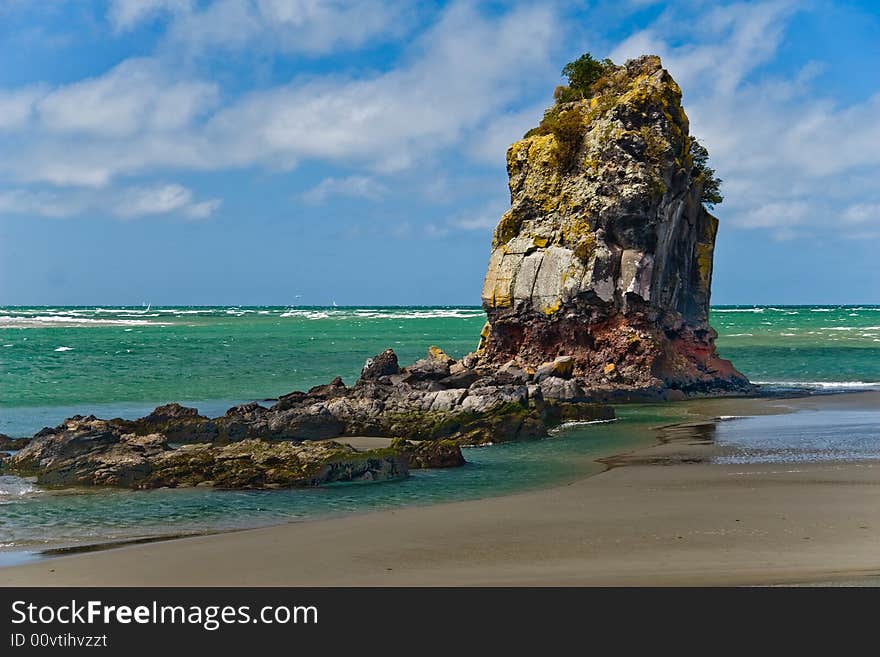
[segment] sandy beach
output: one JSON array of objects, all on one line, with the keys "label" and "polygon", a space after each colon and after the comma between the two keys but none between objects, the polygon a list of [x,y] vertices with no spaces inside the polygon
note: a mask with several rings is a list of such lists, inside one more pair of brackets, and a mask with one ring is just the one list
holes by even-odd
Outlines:
[{"label": "sandy beach", "polygon": [[706,417],[730,415],[753,415],[815,409],[880,409],[880,392],[789,399],[724,399],[693,403],[695,423],[660,431],[657,446],[608,459],[608,471],[564,486],[503,497],[377,512],[215,535],[194,537],[46,559],[0,570],[0,584],[7,586],[47,585],[62,586],[283,585],[358,586],[481,585],[751,585],[813,583],[880,584],[880,461],[806,463],[720,464],[708,462],[720,449],[705,436]]}]

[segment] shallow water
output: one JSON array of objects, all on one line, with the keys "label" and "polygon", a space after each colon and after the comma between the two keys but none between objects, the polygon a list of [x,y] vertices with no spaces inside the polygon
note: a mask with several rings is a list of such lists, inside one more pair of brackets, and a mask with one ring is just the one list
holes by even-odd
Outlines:
[{"label": "shallow water", "polygon": [[717,423],[714,432],[714,441],[728,453],[714,459],[719,463],[796,463],[803,462],[876,460],[880,454],[880,408],[856,410],[844,409],[803,410],[790,414],[735,418]]},{"label": "shallow water", "polygon": [[358,511],[477,498],[543,487],[602,471],[595,458],[651,444],[655,439],[649,428],[681,418],[682,410],[666,406],[632,407],[625,409],[619,420],[607,423],[583,424],[564,429],[545,440],[466,449],[467,465],[461,468],[413,472],[408,479],[376,484],[349,484],[310,489],[267,491],[220,491],[197,489],[138,491],[70,489],[61,491],[44,491],[17,478],[0,479],[0,541],[6,548],[33,549],[175,534],[250,527]]}]

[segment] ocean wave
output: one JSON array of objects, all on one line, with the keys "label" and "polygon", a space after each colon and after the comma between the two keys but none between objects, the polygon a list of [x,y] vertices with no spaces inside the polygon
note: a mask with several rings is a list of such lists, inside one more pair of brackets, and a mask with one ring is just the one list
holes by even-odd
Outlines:
[{"label": "ocean wave", "polygon": [[880,390],[880,382],[846,381],[753,381],[754,384],[763,386],[774,387],[812,389],[825,391],[844,390]]},{"label": "ocean wave", "polygon": [[163,325],[165,323],[141,319],[100,319],[80,317],[68,315],[58,315],[23,317],[15,317],[3,314],[0,318],[0,328],[44,328],[53,326],[62,327],[115,326],[113,325],[128,326]]},{"label": "ocean wave", "polygon": [[710,309],[710,312],[715,313],[761,313],[766,312],[764,308],[755,307],[753,308],[744,308],[722,309]]},{"label": "ocean wave", "polygon": [[157,309],[146,308],[139,310],[131,308],[103,308],[99,307],[92,310],[85,310],[71,311],[72,313],[91,312],[97,314],[112,314],[135,315],[157,316],[159,315],[147,315],[152,309],[154,313]]},{"label": "ocean wave", "polygon": [[437,319],[441,318],[462,319],[468,319],[482,316],[484,312],[480,309],[430,309],[408,310],[362,309],[347,309],[341,310],[329,309],[325,310],[305,309],[289,309],[278,316],[284,318],[299,317],[309,319],[333,319],[348,320],[381,319],[407,320],[412,319]]},{"label": "ocean wave", "polygon": [[284,318],[297,317],[301,317],[312,320],[317,319],[326,319],[330,317],[329,313],[321,311],[301,310],[291,310],[281,314],[280,317]]},{"label": "ocean wave", "polygon": [[459,318],[464,319],[478,317],[484,314],[482,310],[459,309],[427,309],[423,310],[414,310],[406,312],[398,312],[375,310],[360,310],[354,311],[359,318],[382,319],[423,319],[446,318]]},{"label": "ocean wave", "polygon": [[41,492],[31,480],[26,479],[10,475],[0,475],[0,505],[8,503],[12,501],[36,494]]},{"label": "ocean wave", "polygon": [[610,419],[591,420],[571,421],[565,422],[559,426],[555,427],[548,432],[551,435],[555,435],[561,432],[578,427],[599,424],[605,424],[617,422],[619,418],[612,418]]}]

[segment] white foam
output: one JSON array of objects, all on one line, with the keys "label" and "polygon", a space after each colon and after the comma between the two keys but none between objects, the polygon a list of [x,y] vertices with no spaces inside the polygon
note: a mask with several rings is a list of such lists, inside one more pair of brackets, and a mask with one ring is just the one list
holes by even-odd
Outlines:
[{"label": "white foam", "polygon": [[765,312],[765,308],[747,308],[743,309],[737,308],[735,309],[711,309],[710,312],[715,313],[761,313]]},{"label": "white foam", "polygon": [[5,504],[12,500],[41,492],[32,481],[15,476],[9,475],[0,475],[0,504]]},{"label": "white foam", "polygon": [[0,328],[43,328],[53,326],[66,327],[110,326],[117,325],[128,326],[163,325],[163,323],[140,319],[99,319],[79,317],[67,314],[63,315],[35,316],[31,317],[15,317],[7,315],[0,316]]},{"label": "white foam", "polygon": [[585,426],[599,424],[606,424],[616,422],[618,418],[611,418],[613,419],[596,420],[574,421],[566,422],[552,429],[548,432],[550,435],[554,435],[568,429],[576,428],[581,426]]},{"label": "white foam", "polygon": [[60,346],[53,351],[58,352],[64,352],[69,351],[74,349],[72,347],[64,346]]},{"label": "white foam", "polygon": [[880,390],[880,382],[846,381],[811,381],[807,382],[799,381],[753,381],[756,385],[787,387],[815,389],[818,390]]}]

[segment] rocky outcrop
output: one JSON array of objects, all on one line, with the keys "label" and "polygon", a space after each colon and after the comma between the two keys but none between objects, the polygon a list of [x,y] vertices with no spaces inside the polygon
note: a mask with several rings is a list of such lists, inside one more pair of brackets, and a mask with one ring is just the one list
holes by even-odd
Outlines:
[{"label": "rocky outcrop", "polygon": [[388,349],[374,357],[367,360],[362,370],[360,379],[365,381],[378,379],[384,376],[397,375],[400,371],[400,369],[396,353],[392,349]]},{"label": "rocky outcrop", "polygon": [[609,65],[587,98],[551,107],[540,126],[512,145],[507,154],[511,206],[497,225],[481,299],[489,318],[476,356],[483,367],[513,361],[526,371],[561,356],[571,357],[574,378],[596,398],[664,397],[670,390],[685,394],[743,393],[751,390],[748,380],[714,352],[715,333],[708,322],[714,244],[718,223],[700,202],[705,181],[692,160],[688,120],[681,104],[681,90],[655,56],[645,56],[621,66]]},{"label": "rocky outcrop", "polygon": [[205,486],[221,488],[246,489],[299,487],[346,481],[382,481],[406,476],[409,457],[397,449],[361,451],[332,441],[298,443],[287,441],[244,440],[224,445],[206,444],[186,444],[173,449],[164,435],[153,433],[145,435],[126,433],[126,427],[116,421],[106,421],[91,417],[70,419],[51,433],[36,439],[28,446],[3,462],[3,470],[21,475],[35,475],[39,484],[59,486],[83,486],[90,485],[143,488]]},{"label": "rocky outcrop", "polygon": [[[461,446],[545,437],[550,429],[568,421],[614,418],[611,407],[594,403],[571,377],[571,362],[562,357],[533,373],[510,367],[470,368],[467,361],[456,361],[434,346],[423,359],[402,370],[391,349],[369,360],[355,386],[346,386],[340,378],[305,392],[289,392],[269,408],[256,403],[238,405],[217,418],[206,418],[193,409],[170,403],[137,420],[102,420],[92,416],[76,416],[53,428],[42,429],[25,448],[2,461],[2,472],[37,476],[40,483],[52,485],[107,485],[139,488],[204,485],[232,488],[290,487],[351,480],[381,480],[405,475],[408,468],[456,467],[464,464]],[[379,436],[395,439],[388,449],[361,452],[330,440],[342,436]]]},{"label": "rocky outcrop", "polygon": [[139,434],[162,433],[170,442],[191,443],[212,442],[219,438],[219,429],[216,423],[199,414],[197,409],[182,406],[176,402],[158,407],[150,414],[128,425],[131,431]]},{"label": "rocky outcrop", "polygon": [[399,451],[407,460],[408,468],[413,469],[458,467],[464,465],[465,461],[459,445],[452,440],[423,441],[414,443],[405,439],[397,439],[392,442],[392,448]]},{"label": "rocky outcrop", "polygon": [[19,439],[12,438],[4,434],[0,434],[0,451],[16,451],[21,449],[27,445],[31,440],[28,438],[17,438]]}]

